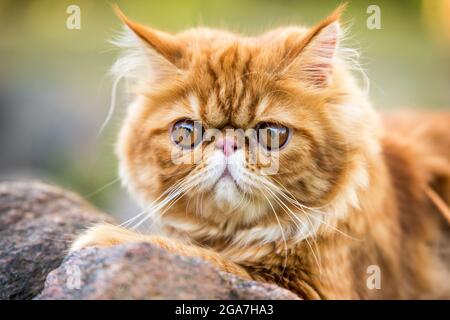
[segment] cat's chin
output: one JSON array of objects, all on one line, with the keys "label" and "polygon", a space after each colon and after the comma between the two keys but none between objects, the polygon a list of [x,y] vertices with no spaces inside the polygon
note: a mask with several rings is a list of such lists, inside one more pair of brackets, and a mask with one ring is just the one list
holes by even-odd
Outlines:
[{"label": "cat's chin", "polygon": [[231,209],[238,207],[240,202],[242,202],[242,196],[234,180],[231,175],[223,175],[217,182],[214,187],[214,199],[218,207],[223,207]]}]

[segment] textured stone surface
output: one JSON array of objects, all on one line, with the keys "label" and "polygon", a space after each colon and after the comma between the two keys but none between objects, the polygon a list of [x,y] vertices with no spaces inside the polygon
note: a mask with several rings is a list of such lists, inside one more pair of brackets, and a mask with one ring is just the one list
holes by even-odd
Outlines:
[{"label": "textured stone surface", "polygon": [[133,243],[107,248],[89,248],[74,253],[67,257],[61,266],[49,274],[43,293],[36,299],[253,299],[296,299],[295,295],[285,290],[275,286],[244,280],[230,274],[217,270],[206,262],[193,258],[189,258],[169,253],[148,243]]},{"label": "textured stone surface", "polygon": [[107,215],[97,211],[79,197],[62,189],[37,182],[5,182],[0,184],[0,299],[25,299],[34,297],[42,290],[46,276],[52,269],[58,267],[65,255],[71,240],[75,234],[91,223],[107,220],[111,221]]},{"label": "textured stone surface", "polygon": [[105,248],[90,248],[75,252],[65,258],[67,250],[74,236],[89,225],[103,221],[113,222],[109,216],[96,210],[79,197],[62,189],[37,182],[0,182],[0,299],[195,299],[296,299],[295,295],[283,289],[274,286],[241,279],[233,275],[219,271],[206,262],[173,254],[147,243],[134,243]]}]

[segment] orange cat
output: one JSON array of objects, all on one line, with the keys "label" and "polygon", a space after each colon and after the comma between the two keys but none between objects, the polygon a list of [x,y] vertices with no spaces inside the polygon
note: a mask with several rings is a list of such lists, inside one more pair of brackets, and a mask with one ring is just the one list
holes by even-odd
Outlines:
[{"label": "orange cat", "polygon": [[280,285],[307,299],[450,298],[450,231],[446,216],[450,199],[450,114],[436,116],[426,115],[390,116],[387,121],[381,121],[353,77],[339,44],[342,36],[339,19],[343,6],[313,28],[291,27],[273,30],[258,37],[245,37],[225,31],[201,28],[172,35],[137,24],[118,12],[129,31],[118,43],[126,50],[113,69],[117,76],[127,78],[131,91],[135,96],[121,131],[117,150],[123,182],[147,210],[134,219],[135,225],[151,220],[153,225],[166,236],[141,234],[118,226],[104,225],[93,227],[75,241],[72,250],[90,246],[108,246],[125,242],[148,241],[179,254],[205,259],[221,269],[248,278]]}]

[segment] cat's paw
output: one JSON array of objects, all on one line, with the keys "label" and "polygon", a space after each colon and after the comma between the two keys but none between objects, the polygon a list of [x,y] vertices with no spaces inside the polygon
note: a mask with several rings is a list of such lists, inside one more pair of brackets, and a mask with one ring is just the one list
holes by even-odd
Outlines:
[{"label": "cat's paw", "polygon": [[131,231],[121,227],[108,224],[101,224],[88,229],[76,239],[71,246],[69,252],[73,252],[88,247],[108,247],[124,243],[139,242],[146,242],[175,254],[178,254],[183,256],[199,258],[209,262],[213,265],[222,270],[245,278],[252,279],[247,271],[238,265],[224,258],[217,252],[207,249],[190,245],[187,245],[173,239],[169,239],[164,237],[151,235],[146,235]]},{"label": "cat's paw", "polygon": [[69,252],[77,251],[78,250],[89,247],[108,247],[119,244],[129,242],[137,242],[141,240],[143,236],[140,234],[131,231],[121,227],[109,224],[102,224],[91,227],[75,239],[70,248]]}]

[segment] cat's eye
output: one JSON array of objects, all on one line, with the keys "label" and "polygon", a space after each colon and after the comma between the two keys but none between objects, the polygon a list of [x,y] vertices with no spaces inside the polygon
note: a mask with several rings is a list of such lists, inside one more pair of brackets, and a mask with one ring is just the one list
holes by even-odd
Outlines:
[{"label": "cat's eye", "polygon": [[183,119],[185,120],[180,120],[175,123],[172,127],[170,135],[173,143],[185,149],[192,149],[202,141],[203,135],[204,130],[200,122],[198,122],[188,119]]},{"label": "cat's eye", "polygon": [[279,149],[283,147],[287,144],[289,139],[291,135],[291,129],[282,125],[268,122],[261,122],[256,126],[257,134],[257,138],[259,143],[266,149],[270,151],[274,151]]}]

